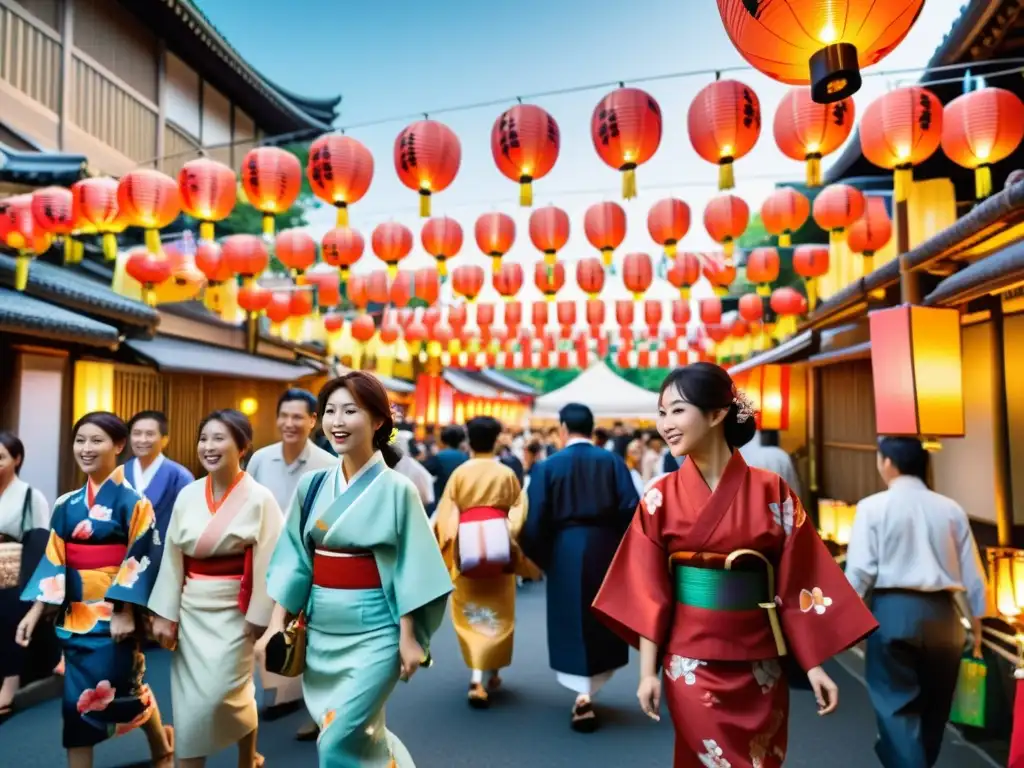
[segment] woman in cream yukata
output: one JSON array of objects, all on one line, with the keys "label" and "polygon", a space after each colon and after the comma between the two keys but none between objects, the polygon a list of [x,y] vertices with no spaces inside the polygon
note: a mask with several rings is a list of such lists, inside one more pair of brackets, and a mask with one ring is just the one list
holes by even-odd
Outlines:
[{"label": "woman in cream yukata", "polygon": [[283,525],[283,516],[273,495],[240,468],[240,459],[252,445],[252,426],[239,411],[224,410],[211,413],[199,424],[198,457],[209,475],[186,486],[176,499],[168,528],[160,573],[149,600],[149,608],[154,615],[153,634],[165,647],[174,649],[171,667],[171,689],[178,743],[177,752],[181,768],[202,768],[208,757],[233,744],[238,744],[238,768],[252,768],[264,762],[256,752],[257,728],[253,646],[269,622],[273,604],[266,592],[267,567]]},{"label": "woman in cream yukata", "polygon": [[73,448],[77,465],[88,478],[86,486],[61,497],[54,506],[46,551],[24,591],[21,599],[35,602],[17,628],[17,642],[27,648],[46,606],[58,607],[57,636],[66,657],[63,702],[63,741],[70,768],[92,768],[94,745],[142,726],[149,742],[154,767],[169,768],[173,765],[173,730],[163,727],[155,699],[144,680],[145,662],[137,635],[159,565],[151,560],[157,546],[153,506],[129,485],[116,461],[128,438],[128,428],[115,414],[95,411],[82,417],[72,428]]},{"label": "woman in cream yukata", "polygon": [[[400,458],[390,444],[394,423],[385,388],[372,374],[353,372],[326,383],[319,396],[319,412],[325,433],[342,459],[337,467],[308,474],[302,478],[269,568],[268,591],[277,604],[267,632],[257,645],[257,653],[264,658],[268,639],[283,630],[289,617],[305,612],[307,635],[303,690],[307,709],[322,728],[318,742],[319,768],[413,768],[414,764],[402,743],[385,729],[384,706],[399,679],[407,681],[428,658],[429,640],[440,624],[452,585],[416,489],[409,480],[391,469]],[[303,502],[310,511],[304,527],[300,530]]]}]

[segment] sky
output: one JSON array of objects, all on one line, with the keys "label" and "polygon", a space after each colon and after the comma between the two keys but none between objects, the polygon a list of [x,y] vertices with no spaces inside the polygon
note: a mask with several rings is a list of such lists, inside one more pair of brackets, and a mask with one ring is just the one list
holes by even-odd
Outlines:
[{"label": "sky", "polygon": [[[197,0],[211,21],[251,65],[283,88],[307,96],[343,95],[339,127],[388,120],[346,131],[367,146],[375,158],[374,182],[364,199],[351,207],[351,225],[368,236],[377,223],[394,219],[413,229],[417,246],[402,267],[425,266],[433,262],[419,244],[418,196],[398,182],[393,163],[393,141],[402,128],[426,114],[451,126],[462,142],[462,166],[452,186],[433,197],[433,215],[448,215],[460,222],[466,238],[461,254],[450,264],[490,264],[474,245],[473,224],[481,213],[499,210],[514,216],[518,240],[507,258],[524,264],[524,301],[541,298],[532,283],[533,263],[541,258],[527,236],[529,209],[519,208],[517,185],[499,173],[491,156],[490,135],[495,120],[518,96],[551,112],[561,127],[561,152],[553,172],[534,184],[534,207],[553,204],[566,210],[573,224],[568,245],[559,257],[567,266],[566,286],[558,298],[585,298],[575,285],[574,262],[596,254],[583,235],[583,217],[588,206],[608,199],[621,203],[628,213],[627,238],[617,254],[617,263],[631,250],[661,255],[647,233],[646,214],[653,203],[671,195],[689,203],[693,224],[680,249],[702,251],[715,248],[700,220],[707,201],[717,194],[717,168],[697,157],[686,132],[687,109],[696,93],[715,78],[712,74],[660,79],[634,85],[652,94],[662,107],[665,127],[659,152],[637,171],[639,196],[632,201],[621,201],[621,177],[597,157],[590,135],[591,114],[598,101],[621,81],[679,73],[746,66],[725,32],[714,0],[518,0],[514,3],[483,0],[390,1],[373,3],[362,0]],[[803,180],[803,166],[784,157],[775,146],[771,128],[775,108],[788,88],[750,69],[725,75],[751,86],[760,99],[764,127],[753,152],[735,164],[736,190],[755,212],[777,182]],[[914,29],[892,55],[864,73],[864,86],[854,98],[858,114],[881,93],[914,81],[959,14],[963,0],[928,0]],[[333,206],[311,212],[309,230],[318,237],[334,225]],[[608,299],[629,297],[618,276],[609,276],[603,296]],[[668,299],[678,296],[672,286],[657,280],[648,297]],[[598,87],[565,95],[529,99],[532,94],[591,85]],[[368,249],[356,272],[383,266]],[[501,104],[456,111],[444,108],[497,101]],[[481,300],[496,299],[489,285]]]}]

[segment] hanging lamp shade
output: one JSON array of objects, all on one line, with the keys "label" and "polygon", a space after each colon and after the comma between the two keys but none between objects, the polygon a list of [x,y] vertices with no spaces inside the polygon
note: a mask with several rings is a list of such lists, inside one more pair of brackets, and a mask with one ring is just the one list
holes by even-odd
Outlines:
[{"label": "hanging lamp shade", "polygon": [[493,126],[491,136],[492,154],[499,171],[506,177],[520,185],[520,204],[526,207],[531,206],[533,201],[532,183],[548,174],[553,168],[558,158],[560,146],[560,131],[556,120],[545,110],[535,105],[524,105],[520,104],[502,113]]},{"label": "hanging lamp shade", "polygon": [[240,287],[236,300],[239,308],[251,314],[261,312],[267,309],[271,302],[273,295],[271,291],[256,284]]},{"label": "hanging lamp shade", "polygon": [[626,213],[621,206],[613,202],[604,202],[591,205],[585,213],[584,222],[585,235],[592,246],[601,252],[605,267],[611,267],[614,251],[624,241],[626,233]]},{"label": "hanging lamp shade", "polygon": [[809,85],[815,102],[830,103],[849,97],[858,91],[862,81],[861,70],[879,62],[903,41],[917,19],[924,5],[924,0],[895,0],[883,3],[872,0],[788,0],[784,3],[761,0],[718,0],[718,8],[727,33],[740,54],[753,67],[772,79],[791,85]]},{"label": "hanging lamp shade", "polygon": [[691,224],[691,212],[689,207],[684,201],[673,198],[666,198],[655,203],[648,212],[647,221],[648,231],[653,241],[662,247],[666,256],[672,259],[675,255],[678,243],[683,239],[688,232]]},{"label": "hanging lamp shade", "polygon": [[369,295],[369,285],[368,276],[363,274],[357,275],[350,275],[346,285],[346,295],[348,300],[351,305],[359,309],[365,309],[368,305],[370,300]]},{"label": "hanging lamp shade", "polygon": [[64,239],[64,258],[66,263],[73,261],[73,252],[71,234],[75,228],[74,196],[70,190],[62,187],[49,187],[33,191],[31,198],[31,209],[35,227],[53,237],[60,237]]},{"label": "hanging lamp shade", "polygon": [[681,299],[672,300],[671,311],[672,321],[676,328],[677,336],[685,336],[688,325],[691,319],[691,311],[689,302]]},{"label": "hanging lamp shade", "polygon": [[775,190],[766,198],[761,207],[762,222],[767,232],[778,238],[779,247],[790,247],[792,234],[798,231],[805,223],[811,212],[811,205],[807,197],[794,189],[786,187]]},{"label": "hanging lamp shade", "polygon": [[318,138],[310,145],[306,173],[307,179],[314,194],[321,200],[336,207],[336,227],[348,227],[348,206],[357,202],[365,196],[372,182],[374,170],[374,161],[371,153],[361,142],[348,136],[337,134],[327,134]]},{"label": "hanging lamp shade", "polygon": [[722,318],[722,307],[721,300],[716,297],[701,300],[699,304],[699,314],[701,322],[707,325],[714,325],[720,323]]},{"label": "hanging lamp shade", "polygon": [[372,339],[376,332],[376,325],[373,317],[369,314],[361,314],[351,321],[350,332],[354,340],[362,344],[366,344]]},{"label": "hanging lamp shade", "polygon": [[699,279],[701,275],[701,260],[695,253],[684,252],[676,255],[666,275],[667,280],[679,291],[681,299],[688,301],[692,287]]},{"label": "hanging lamp shade", "polygon": [[598,155],[607,165],[622,172],[622,196],[627,200],[636,197],[636,168],[651,159],[659,147],[662,135],[663,123],[661,108],[653,97],[641,89],[620,87],[603,98],[596,106],[591,119],[591,136]]},{"label": "hanging lamp shade", "polygon": [[691,102],[688,112],[688,133],[694,149],[701,158],[708,162],[719,166],[719,190],[725,190],[735,188],[733,163],[748,154],[754,147],[759,137],[761,128],[761,107],[756,93],[743,83],[733,80],[718,80],[704,87]]},{"label": "hanging lamp shade", "polygon": [[748,226],[750,213],[748,204],[740,197],[730,194],[722,194],[709,201],[704,212],[704,222],[705,228],[713,240],[722,245],[725,255],[730,259],[735,247],[735,240],[742,236]]},{"label": "hanging lamp shade", "polygon": [[557,293],[564,285],[566,279],[564,266],[560,263],[556,263],[552,265],[548,265],[543,262],[537,262],[535,265],[535,285],[545,297],[548,302],[553,301]]},{"label": "hanging lamp shade", "polygon": [[375,270],[366,275],[366,286],[368,302],[378,304],[384,304],[388,303],[390,296],[390,282],[388,274],[385,270]]},{"label": "hanging lamp shade", "polygon": [[400,181],[407,187],[420,195],[420,216],[425,218],[431,215],[431,196],[448,188],[455,179],[461,164],[461,145],[457,136],[447,125],[433,120],[422,120],[408,126],[397,136],[394,147],[394,165]]},{"label": "hanging lamp shade", "polygon": [[406,308],[414,294],[414,277],[412,272],[408,270],[400,270],[391,281],[388,298],[389,302],[396,308]]},{"label": "hanging lamp shade", "polygon": [[764,308],[764,301],[762,296],[756,294],[745,294],[741,296],[738,302],[738,312],[741,318],[748,323],[755,323],[760,322],[763,316]]},{"label": "hanging lamp shade", "polygon": [[435,259],[439,274],[443,279],[447,274],[447,261],[457,255],[463,246],[463,231],[460,224],[455,220],[448,217],[436,217],[428,220],[424,225],[421,231],[421,242],[425,251]]},{"label": "hanging lamp shade", "polygon": [[506,214],[496,212],[484,213],[477,219],[474,229],[475,238],[480,251],[492,258],[492,271],[496,272],[500,269],[502,257],[508,253],[515,241],[516,229],[514,220]]},{"label": "hanging lamp shade", "polygon": [[200,240],[196,245],[194,257],[194,265],[205,278],[206,282],[206,290],[204,296],[204,302],[208,309],[219,314],[223,307],[223,291],[220,286],[232,279],[233,273],[223,254],[222,247],[213,240]]},{"label": "hanging lamp shade", "polygon": [[362,257],[365,247],[365,242],[361,233],[354,229],[347,227],[338,227],[327,232],[321,240],[321,250],[323,261],[329,265],[339,269],[342,283],[348,279],[350,268]]},{"label": "hanging lamp shade", "polygon": [[822,245],[800,245],[793,252],[793,270],[804,279],[808,306],[813,310],[817,305],[817,279],[828,273],[830,266],[830,247]]},{"label": "hanging lamp shade", "polygon": [[247,279],[253,278],[265,271],[269,263],[269,254],[264,240],[259,236],[244,234],[238,234],[225,237],[221,243],[222,255],[230,271],[234,274]]},{"label": "hanging lamp shade", "polygon": [[414,288],[413,292],[415,297],[425,302],[430,309],[437,304],[440,294],[440,276],[436,267],[424,267],[416,270],[413,278],[414,284]]},{"label": "hanging lamp shade", "polygon": [[301,190],[302,169],[299,160],[294,154],[277,147],[257,147],[248,152],[242,162],[242,187],[249,204],[263,214],[262,225],[265,237],[273,237],[275,230],[275,216],[287,212],[295,202]]},{"label": "hanging lamp shade", "polygon": [[130,254],[125,262],[125,272],[142,286],[144,302],[149,306],[156,306],[156,287],[170,279],[173,268],[171,261],[164,257],[162,253],[153,254],[144,249],[136,249]]},{"label": "hanging lamp shade", "polygon": [[160,253],[160,237],[159,230],[172,223],[181,211],[181,202],[178,186],[172,178],[158,171],[150,169],[135,169],[121,178],[118,185],[118,207],[121,214],[126,217],[131,225],[144,229],[146,247],[149,252],[155,254]]},{"label": "hanging lamp shade", "polygon": [[825,188],[815,199],[812,210],[814,219],[820,228],[830,233],[830,240],[834,242],[845,238],[846,230],[863,215],[865,208],[865,197],[861,191],[847,184],[832,184]]},{"label": "hanging lamp shade", "polygon": [[228,217],[232,211],[237,201],[237,177],[233,169],[224,164],[208,158],[199,158],[185,163],[178,174],[178,188],[183,212],[200,222],[199,231],[199,240],[214,240],[214,224]]},{"label": "hanging lamp shade", "polygon": [[306,231],[299,229],[288,229],[278,233],[275,238],[275,254],[279,261],[295,275],[301,275],[316,263],[317,251],[316,242]]},{"label": "hanging lamp shade", "polygon": [[529,218],[529,232],[531,240],[535,248],[544,253],[544,260],[547,265],[552,266],[556,263],[558,252],[567,244],[570,232],[570,222],[567,212],[555,206],[547,206],[533,211]]},{"label": "hanging lamp shade", "polygon": [[375,255],[387,265],[389,275],[393,277],[398,272],[398,263],[409,255],[413,246],[413,236],[411,231],[403,225],[396,222],[385,222],[378,225],[374,230],[371,237],[371,246]]},{"label": "hanging lamp shade", "polygon": [[781,264],[781,260],[777,249],[773,247],[760,247],[751,250],[747,257],[746,268],[746,278],[757,286],[756,290],[758,296],[766,297],[771,295],[771,284],[779,278]]},{"label": "hanging lamp shade", "polygon": [[128,221],[120,213],[117,199],[118,181],[109,177],[96,177],[84,179],[74,183],[71,188],[74,199],[74,213],[77,222],[93,227],[101,236],[102,250],[107,261],[114,261],[117,256],[117,242],[116,235],[125,230]]},{"label": "hanging lamp shade", "polygon": [[623,282],[626,288],[632,293],[634,301],[640,301],[653,282],[653,267],[651,258],[647,253],[635,252],[626,255],[623,264]]},{"label": "hanging lamp shade", "polygon": [[[524,281],[524,273],[521,265],[513,262],[506,262],[501,264],[500,268],[492,274],[492,283],[496,291],[507,302],[511,302],[521,289]],[[506,314],[510,308],[506,305]]]},{"label": "hanging lamp shade", "polygon": [[586,257],[577,262],[576,271],[577,284],[582,291],[587,294],[590,300],[595,300],[603,289],[605,280],[605,270],[601,260],[591,257]]},{"label": "hanging lamp shade", "polygon": [[893,230],[892,223],[886,208],[885,200],[877,196],[865,196],[866,203],[863,215],[849,227],[847,234],[847,243],[851,251],[862,255],[863,263],[863,274],[869,274],[873,269],[873,259],[875,254],[889,243]]},{"label": "hanging lamp shade", "polygon": [[731,259],[717,254],[707,254],[702,263],[702,273],[712,286],[717,296],[722,297],[727,295],[732,284],[736,278],[737,270]]},{"label": "hanging lamp shade", "polygon": [[780,151],[789,158],[806,163],[806,182],[808,187],[819,187],[822,182],[821,162],[822,158],[840,149],[849,137],[854,127],[855,109],[853,99],[849,97],[832,103],[822,104],[813,100],[810,87],[796,87],[789,90],[781,101],[776,111],[773,125],[775,141]]},{"label": "hanging lamp shade", "polygon": [[1009,157],[1024,139],[1024,103],[1012,92],[1002,88],[987,87],[982,89],[966,93],[954,99],[944,106],[941,146],[945,154],[956,163],[975,172],[976,199],[982,200],[992,194],[991,166]]},{"label": "hanging lamp shade", "polygon": [[930,91],[919,86],[909,86],[895,89],[875,99],[868,107],[861,119],[859,130],[862,151],[867,159],[876,166],[894,171],[893,188],[895,202],[906,201],[913,176],[913,167],[930,158],[940,146],[943,130],[943,107],[941,101]]},{"label": "hanging lamp shade", "polygon": [[798,291],[788,286],[779,288],[772,292],[769,303],[771,309],[778,317],[775,328],[775,336],[781,340],[789,336],[797,330],[796,318],[806,313],[808,309],[807,299]]},{"label": "hanging lamp shade", "polygon": [[484,286],[486,277],[484,269],[478,265],[463,264],[454,269],[452,275],[452,287],[454,292],[465,299],[468,303],[473,303],[479,295]]},{"label": "hanging lamp shade", "polygon": [[37,226],[32,210],[32,195],[24,194],[0,200],[0,242],[17,251],[15,271],[15,290],[24,291],[27,286],[30,265],[32,257],[45,252],[50,247],[51,239],[49,234]]}]

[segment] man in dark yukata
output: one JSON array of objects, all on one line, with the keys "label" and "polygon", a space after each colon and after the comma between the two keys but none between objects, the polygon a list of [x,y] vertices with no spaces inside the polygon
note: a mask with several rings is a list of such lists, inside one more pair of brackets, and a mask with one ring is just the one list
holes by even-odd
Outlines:
[{"label": "man in dark yukata", "polygon": [[129,441],[133,456],[126,467],[127,479],[134,489],[147,498],[153,506],[159,538],[158,548],[161,552],[174,505],[180,491],[194,480],[192,473],[183,466],[165,456],[164,452],[169,442],[168,419],[161,411],[145,410],[134,415],[129,423]]},{"label": "man in dark yukata", "polygon": [[591,700],[616,671],[628,663],[628,646],[595,618],[590,608],[640,500],[626,464],[620,456],[593,444],[594,417],[587,405],[568,404],[559,412],[561,451],[532,467],[527,494],[527,519],[519,540],[524,553],[545,572],[547,587],[547,628],[550,665],[562,685],[576,693],[570,725],[579,732],[592,732],[598,724]]},{"label": "man in dark yukata", "polygon": [[[423,464],[434,478],[435,488],[435,500],[441,499],[449,478],[456,468],[467,461],[469,457],[464,447],[467,439],[465,429],[457,425],[448,425],[441,432],[441,441],[444,447],[435,454],[426,459]],[[436,505],[436,501],[426,509],[428,514],[432,514]]]}]

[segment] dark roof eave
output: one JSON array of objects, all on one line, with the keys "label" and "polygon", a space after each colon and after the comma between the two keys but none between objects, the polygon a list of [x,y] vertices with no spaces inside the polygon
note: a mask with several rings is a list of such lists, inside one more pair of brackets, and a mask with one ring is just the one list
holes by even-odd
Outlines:
[{"label": "dark roof eave", "polygon": [[820,341],[817,333],[812,330],[806,330],[790,338],[777,346],[760,353],[729,368],[730,374],[738,374],[768,364],[780,364],[798,362],[818,351]]},{"label": "dark roof eave", "polygon": [[1009,246],[1000,252],[968,266],[942,281],[924,300],[924,304],[934,306],[956,306],[993,293],[1002,291],[1024,280],[1024,240]]},{"label": "dark roof eave", "polygon": [[899,281],[900,277],[899,259],[893,259],[865,276],[849,284],[819,305],[799,327],[799,332],[821,327],[841,313],[865,299],[869,293],[885,288]]},{"label": "dark roof eave", "polygon": [[12,148],[0,143],[0,180],[12,183],[29,184],[47,184],[70,185],[86,176],[87,159],[84,155],[23,151]]},{"label": "dark roof eave", "polygon": [[0,288],[0,332],[46,339],[67,344],[75,344],[115,350],[120,344],[119,331],[114,327],[75,313],[64,308],[7,288]]}]

